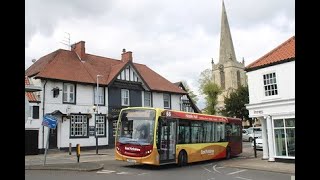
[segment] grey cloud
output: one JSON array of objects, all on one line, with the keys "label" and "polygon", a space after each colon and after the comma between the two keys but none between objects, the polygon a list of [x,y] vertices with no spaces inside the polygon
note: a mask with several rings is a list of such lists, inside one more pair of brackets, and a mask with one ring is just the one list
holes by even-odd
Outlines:
[{"label": "grey cloud", "polygon": [[102,14],[108,10],[112,3],[112,1],[90,0],[91,1],[83,0],[70,1],[60,0],[51,1],[35,0],[26,0],[25,13],[25,47],[27,47],[30,41],[35,33],[39,33],[45,36],[50,36],[54,31],[55,27],[60,21],[68,19],[87,18],[93,18]]}]

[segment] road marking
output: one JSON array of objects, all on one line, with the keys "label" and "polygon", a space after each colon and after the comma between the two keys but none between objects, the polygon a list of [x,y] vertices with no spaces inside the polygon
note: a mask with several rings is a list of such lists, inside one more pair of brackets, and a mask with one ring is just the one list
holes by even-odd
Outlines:
[{"label": "road marking", "polygon": [[120,172],[115,174],[120,174],[118,175],[123,174],[131,174],[128,172]]},{"label": "road marking", "polygon": [[141,174],[137,174],[140,175],[144,175],[149,173],[139,173]]},{"label": "road marking", "polygon": [[112,173],[117,171],[107,170],[100,170],[102,171],[97,171],[97,173],[105,173],[107,174]]},{"label": "road marking", "polygon": [[229,173],[227,174],[230,175],[242,172],[246,171],[248,170],[244,169],[242,170],[237,171]]},{"label": "road marking", "polygon": [[208,172],[212,172],[212,171],[204,167],[201,167],[204,169],[208,171]]},{"label": "road marking", "polygon": [[217,170],[216,169],[216,165],[215,165],[211,168],[213,168],[213,170],[219,173],[222,173],[220,172]]},{"label": "road marking", "polygon": [[216,178],[209,178],[211,179],[207,179],[210,180],[214,180]]},{"label": "road marking", "polygon": [[224,167],[217,167],[217,169],[226,168]]},{"label": "road marking", "polygon": [[245,180],[253,180],[251,179],[241,177],[234,177],[237,178]]}]

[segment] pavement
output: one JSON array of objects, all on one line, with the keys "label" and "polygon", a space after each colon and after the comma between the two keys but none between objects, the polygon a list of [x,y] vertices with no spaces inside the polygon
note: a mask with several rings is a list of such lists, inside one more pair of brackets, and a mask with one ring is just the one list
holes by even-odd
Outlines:
[{"label": "pavement", "polygon": [[[46,157],[44,154],[34,155],[29,155],[25,156],[25,170],[60,170],[83,171],[96,171],[104,168],[103,161],[115,160],[114,155],[114,149],[100,149],[97,155],[95,150],[90,150],[82,151],[78,163],[76,155],[74,151],[70,156],[68,152],[56,150],[49,150]],[[295,174],[295,162],[270,162],[267,160],[262,160],[262,151],[257,151],[257,157],[254,156],[254,152],[252,148],[244,148],[243,153],[236,157],[234,157],[229,160],[218,161],[220,166],[232,167],[246,169],[252,169],[266,171],[285,173],[291,174]],[[46,162],[44,163],[45,158]]]}]

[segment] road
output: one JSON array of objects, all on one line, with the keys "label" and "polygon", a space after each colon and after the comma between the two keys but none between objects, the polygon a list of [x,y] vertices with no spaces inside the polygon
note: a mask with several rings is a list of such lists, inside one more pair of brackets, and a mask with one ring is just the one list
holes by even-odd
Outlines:
[{"label": "road", "polygon": [[290,180],[292,175],[288,174],[270,172],[235,168],[231,168],[219,166],[219,162],[225,161],[223,160],[219,161],[215,160],[216,161],[210,161],[198,163],[194,163],[184,167],[178,167],[175,165],[170,165],[158,167],[142,165],[130,165],[126,162],[114,161],[104,161],[104,169],[99,171],[89,172],[62,171],[28,170],[25,171],[25,180],[42,180],[44,179],[49,180],[59,179],[78,180],[98,180],[103,179],[132,180],[150,179],[151,180],[172,180],[170,179],[179,180],[253,180]]},{"label": "road", "polygon": [[[254,170],[237,168],[225,167],[221,166],[220,163],[227,160],[215,160],[189,164],[188,166],[182,167],[178,167],[175,165],[169,165],[157,167],[158,166],[136,165],[129,164],[126,162],[117,161],[111,160],[98,162],[104,164],[104,169],[102,170],[90,172],[64,171],[33,170],[25,170],[25,180],[44,180],[42,179],[50,180],[57,179],[80,180],[103,180],[107,179],[128,180],[139,180],[143,179],[158,180],[199,180],[259,180],[291,180],[292,175],[288,174]],[[243,149],[244,153],[251,154],[253,155],[254,151],[248,142],[243,142]],[[257,151],[258,154],[262,154],[262,151]]]}]

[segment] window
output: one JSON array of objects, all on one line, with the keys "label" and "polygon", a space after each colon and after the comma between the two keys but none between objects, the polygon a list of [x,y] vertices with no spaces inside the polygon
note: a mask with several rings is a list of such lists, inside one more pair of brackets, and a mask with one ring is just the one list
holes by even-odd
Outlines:
[{"label": "window", "polygon": [[238,69],[237,74],[237,85],[239,89],[241,85],[241,79],[240,72]]},{"label": "window", "polygon": [[224,89],[225,89],[225,74],[223,70],[220,70],[220,80],[221,88]]},{"label": "window", "polygon": [[70,103],[75,104],[75,84],[68,83],[64,83],[63,86],[63,103]]},{"label": "window", "polygon": [[190,143],[190,122],[185,120],[179,120],[178,138],[178,142],[179,144]]},{"label": "window", "polygon": [[203,142],[207,143],[212,142],[212,122],[203,122]]},{"label": "window", "polygon": [[88,137],[88,120],[87,115],[83,115],[77,114],[79,115],[71,115],[70,126],[70,138]]},{"label": "window", "polygon": [[125,77],[126,75],[125,80],[129,81],[130,79],[130,67],[128,66],[125,70]]},{"label": "window", "polygon": [[293,118],[289,118],[291,119],[274,119],[274,131],[275,139],[276,155],[279,156],[288,156],[295,157],[295,119]]},{"label": "window", "polygon": [[96,96],[97,88],[98,87],[94,87],[94,104],[98,104],[96,103],[97,101],[97,97],[98,99],[99,106],[100,105],[104,105],[104,98],[105,100],[104,95],[105,95],[104,92],[104,87],[99,87],[98,90],[98,96]]},{"label": "window", "polygon": [[106,137],[106,116],[104,115],[96,115],[96,120],[95,124],[96,128],[96,136],[99,137]]},{"label": "window", "polygon": [[263,75],[264,84],[265,96],[268,96],[277,95],[278,93],[277,85],[276,80],[276,74],[274,73],[269,73],[271,74],[267,74]]},{"label": "window", "polygon": [[39,119],[39,106],[32,106],[32,118],[35,119]]},{"label": "window", "polygon": [[147,107],[152,107],[151,94],[151,92],[144,92],[144,106]]},{"label": "window", "polygon": [[192,121],[191,124],[191,143],[202,143],[203,141],[203,129],[202,122],[196,122]]},{"label": "window", "polygon": [[165,109],[170,109],[171,107],[170,99],[170,95],[168,94],[163,94],[164,106]]},{"label": "window", "polygon": [[129,90],[125,89],[121,89],[121,102],[122,106],[129,106],[130,105],[129,98]]}]

